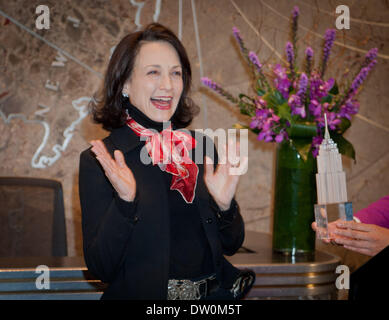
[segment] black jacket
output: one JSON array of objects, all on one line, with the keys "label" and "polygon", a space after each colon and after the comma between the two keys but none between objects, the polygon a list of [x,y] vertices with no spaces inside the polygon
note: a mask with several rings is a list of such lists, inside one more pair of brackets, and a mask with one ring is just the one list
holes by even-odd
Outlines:
[{"label": "black jacket", "polygon": [[[86,264],[90,272],[102,281],[109,284],[102,299],[166,299],[169,268],[169,210],[167,192],[178,192],[168,190],[161,169],[156,165],[144,165],[140,160],[140,153],[144,143],[127,125],[113,130],[109,136],[103,140],[111,155],[116,148],[122,151],[128,166],[133,172],[137,185],[136,197],[133,202],[126,202],[119,197],[106,177],[102,168],[90,149],[83,151],[80,157],[79,186],[82,214],[83,247]],[[233,199],[230,210],[225,214],[220,211],[208,191],[203,179],[204,171],[204,164],[198,164],[199,172],[194,202],[199,208],[200,216],[212,253],[217,278],[223,287],[230,288],[239,271],[227,261],[223,255],[233,255],[242,245],[244,238],[244,224],[235,199]],[[215,166],[217,162],[217,155],[212,140],[208,137],[202,135],[198,141],[196,149],[203,147],[204,153],[206,143],[211,143],[215,151]],[[191,131],[192,136],[197,137],[193,131]]]}]

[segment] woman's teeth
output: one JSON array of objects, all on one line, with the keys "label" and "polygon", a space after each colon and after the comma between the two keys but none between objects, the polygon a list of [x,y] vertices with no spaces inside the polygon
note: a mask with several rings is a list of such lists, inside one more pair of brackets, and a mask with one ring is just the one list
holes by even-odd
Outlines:
[{"label": "woman's teeth", "polygon": [[172,98],[151,98],[151,101],[156,108],[161,109],[170,109],[172,100]]},{"label": "woman's teeth", "polygon": [[173,99],[171,98],[152,98],[150,99],[158,102],[169,102]]}]

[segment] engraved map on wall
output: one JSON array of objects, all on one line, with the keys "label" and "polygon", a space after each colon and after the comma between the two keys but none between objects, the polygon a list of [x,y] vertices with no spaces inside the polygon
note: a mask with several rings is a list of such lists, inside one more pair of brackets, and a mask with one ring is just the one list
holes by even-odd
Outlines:
[{"label": "engraved map on wall", "polygon": [[[53,145],[50,151],[46,151],[49,140],[52,139],[52,135],[57,133],[51,127],[46,114],[50,112],[53,108],[58,109],[58,106],[51,106],[42,103],[39,99],[50,100],[50,98],[44,97],[38,99],[37,109],[32,115],[25,112],[14,113],[14,112],[6,114],[7,105],[11,104],[16,97],[12,97],[19,88],[9,89],[13,85],[6,82],[7,70],[4,64],[0,78],[1,98],[0,102],[2,107],[0,110],[0,116],[4,123],[9,125],[13,119],[18,119],[27,124],[41,125],[43,129],[43,137],[31,160],[31,166],[34,168],[45,168],[54,164],[61,156],[66,149],[72,138],[76,127],[88,114],[88,110],[87,106],[92,97],[83,96],[71,101],[71,105],[76,113],[77,118],[72,122],[61,132],[62,143],[57,143]],[[66,50],[42,37],[36,31],[38,16],[35,21],[35,28],[30,28],[1,10],[0,14],[4,17],[2,25],[3,36],[9,30],[4,30],[8,25],[13,24],[30,36],[42,41],[37,43],[38,46],[48,46],[57,51],[57,53],[50,65],[51,68],[66,68],[69,59],[88,71],[94,73],[97,77],[101,78],[102,74],[95,71],[90,67],[83,63]],[[61,77],[55,77],[60,80],[54,81],[48,78],[44,83],[44,89],[39,92],[51,97],[56,96],[62,96],[64,93],[63,82],[61,86]],[[130,4],[136,9],[135,22],[138,31],[141,27],[140,19],[145,2],[130,0]],[[83,27],[81,21],[76,17],[69,15],[65,19],[67,27],[74,28],[76,32]],[[155,9],[153,17],[154,22],[158,21],[161,5],[161,0],[155,0]],[[47,18],[49,22],[47,30],[50,30],[50,9],[48,9],[48,14]],[[47,75],[57,74],[59,73],[53,70],[48,70]],[[33,79],[23,79],[22,81],[30,81]],[[31,52],[37,48],[29,48]],[[71,111],[67,110],[66,113],[75,113]],[[111,47],[110,53],[111,53],[115,47]],[[1,48],[6,52],[7,48]],[[25,76],[30,77],[27,73]]]}]

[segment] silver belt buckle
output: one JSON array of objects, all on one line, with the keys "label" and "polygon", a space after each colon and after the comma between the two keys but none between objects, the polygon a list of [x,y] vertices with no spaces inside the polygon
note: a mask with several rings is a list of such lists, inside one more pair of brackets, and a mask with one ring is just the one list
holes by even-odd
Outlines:
[{"label": "silver belt buckle", "polygon": [[[202,280],[194,282],[190,280],[178,280],[172,279],[168,281],[168,295],[167,300],[198,300],[201,298],[200,289],[200,285],[204,283],[207,287],[207,280],[212,278],[207,278]],[[205,292],[207,292],[207,288],[205,288]]]}]

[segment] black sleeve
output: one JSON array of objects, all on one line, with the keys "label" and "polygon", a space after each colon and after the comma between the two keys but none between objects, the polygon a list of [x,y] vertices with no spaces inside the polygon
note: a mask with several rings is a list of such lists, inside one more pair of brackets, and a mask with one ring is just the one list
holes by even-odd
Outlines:
[{"label": "black sleeve", "polygon": [[[234,254],[242,245],[244,240],[245,233],[244,227],[244,223],[242,217],[240,213],[240,209],[238,204],[234,196],[231,202],[229,210],[222,211],[217,204],[210,194],[210,205],[215,214],[217,218],[219,229],[219,238],[222,244],[223,254],[230,256]],[[208,155],[213,159],[214,163],[214,167],[216,171],[218,163],[218,155],[216,147],[213,142],[209,137],[205,136],[204,146],[211,143],[213,144],[213,155]],[[205,147],[204,152],[208,152],[206,151],[212,149]]]},{"label": "black sleeve", "polygon": [[79,179],[79,192],[82,214],[82,222],[83,244],[84,256],[86,264],[91,273],[104,282],[111,282],[115,277],[124,259],[124,254],[126,245],[131,237],[132,231],[137,221],[136,210],[138,200],[136,195],[134,201],[130,202],[121,199],[111,185],[98,161],[89,149],[80,154]]}]

